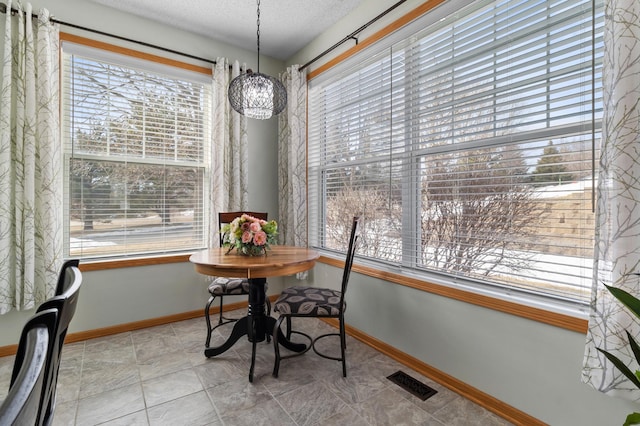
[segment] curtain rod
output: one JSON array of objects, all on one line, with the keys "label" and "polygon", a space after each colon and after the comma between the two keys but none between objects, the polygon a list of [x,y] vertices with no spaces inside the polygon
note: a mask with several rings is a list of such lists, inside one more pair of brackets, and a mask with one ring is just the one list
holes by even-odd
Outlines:
[{"label": "curtain rod", "polygon": [[[149,43],[128,38],[110,33],[105,32],[58,20],[51,16],[50,22],[73,28],[82,30],[117,39],[124,41],[133,43],[152,48],[162,51],[179,55],[212,64],[216,64],[216,61],[201,57],[170,49]],[[0,13],[7,13],[7,7],[5,3],[0,3]],[[19,13],[17,9],[11,7],[11,14]],[[31,14],[35,20],[39,17],[35,14]]]},{"label": "curtain rod", "polygon": [[[140,41],[101,31],[70,23],[58,20],[51,16],[50,22],[93,33],[153,48],[162,51],[179,55],[212,64],[216,64],[216,61],[192,55],[145,42]],[[299,70],[302,70],[349,40],[354,40],[358,43],[357,35],[374,23],[386,15],[406,1],[407,0],[400,0],[390,7],[327,49],[300,67]],[[5,3],[0,3],[0,13],[7,13],[7,7]],[[14,14],[19,11],[11,7],[11,13]],[[32,14],[33,17],[37,19],[37,14]]]},{"label": "curtain rod", "polygon": [[350,40],[355,40],[357,46],[358,40],[357,35],[364,30],[399,6],[407,0],[401,0],[396,3],[369,21],[324,51],[300,67],[299,66],[299,70],[302,70],[324,56],[332,51],[341,45]]}]

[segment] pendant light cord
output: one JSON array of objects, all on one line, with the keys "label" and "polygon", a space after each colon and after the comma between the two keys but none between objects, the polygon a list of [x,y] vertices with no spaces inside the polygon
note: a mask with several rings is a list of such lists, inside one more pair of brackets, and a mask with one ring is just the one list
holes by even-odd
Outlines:
[{"label": "pendant light cord", "polygon": [[256,31],[257,39],[257,71],[259,74],[260,68],[259,69],[260,58],[260,0],[257,0],[257,33]]}]

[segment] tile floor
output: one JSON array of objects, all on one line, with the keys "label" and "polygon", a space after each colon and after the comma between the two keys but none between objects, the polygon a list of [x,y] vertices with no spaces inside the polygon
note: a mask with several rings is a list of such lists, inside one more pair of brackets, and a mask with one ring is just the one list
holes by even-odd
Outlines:
[{"label": "tile floor", "polygon": [[[273,347],[265,342],[258,344],[254,382],[247,381],[252,345],[243,337],[232,349],[217,357],[208,359],[203,355],[205,332],[204,318],[186,321],[69,344],[64,347],[58,385],[57,405],[54,425],[357,425],[480,425],[503,426],[510,423],[348,336],[348,351],[347,378],[342,378],[340,362],[323,359],[311,351],[300,357],[282,361],[278,378],[272,377]],[[436,395],[422,401],[385,378],[400,369],[438,391]],[[294,325],[315,336],[333,328],[319,320],[294,318]],[[0,358],[0,400],[6,395],[13,362],[13,356]],[[212,345],[221,344],[232,327],[228,324],[214,331]],[[330,337],[327,343],[338,348],[338,339],[332,342]],[[231,315],[242,316],[243,311],[234,311]]]}]

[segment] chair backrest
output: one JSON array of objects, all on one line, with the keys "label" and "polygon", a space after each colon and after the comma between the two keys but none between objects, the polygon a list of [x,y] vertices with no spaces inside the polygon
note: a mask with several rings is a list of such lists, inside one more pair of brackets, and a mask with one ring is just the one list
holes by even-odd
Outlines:
[{"label": "chair backrest", "polygon": [[57,383],[59,367],[63,345],[69,325],[75,313],[78,301],[80,288],[82,283],[82,275],[77,266],[68,266],[65,272],[65,278],[69,283],[61,295],[54,296],[38,307],[37,312],[39,312],[50,309],[56,309],[58,312],[53,338],[55,343],[52,346],[51,361],[47,368],[45,384],[42,393],[43,403],[45,410],[41,419],[41,423],[46,424],[50,424],[52,420],[55,406],[56,387]]},{"label": "chair backrest", "polygon": [[344,299],[347,289],[348,282],[354,258],[357,242],[357,229],[360,221],[360,217],[354,217],[353,220],[349,239],[349,243],[346,257],[345,262],[341,287],[341,306],[344,306]]},{"label": "chair backrest", "polygon": [[55,292],[55,296],[62,295],[71,283],[72,281],[66,272],[68,268],[73,266],[77,268],[79,265],[79,259],[71,259],[64,262],[60,270]]},{"label": "chair backrest", "polygon": [[[261,220],[267,220],[268,214],[267,212],[261,212],[239,211],[234,211],[230,212],[221,212],[218,214],[219,218],[218,229],[220,230],[223,225],[231,223],[234,219],[243,215],[243,214],[247,214]],[[222,246],[224,238],[224,234],[220,232],[220,246]]]},{"label": "chair backrest", "polygon": [[12,379],[8,394],[0,406],[0,425],[37,425],[42,409],[42,393],[45,382],[47,366],[50,360],[48,355],[53,344],[53,335],[58,312],[54,309],[50,309],[38,313],[31,317],[23,328],[18,347],[12,373]]}]

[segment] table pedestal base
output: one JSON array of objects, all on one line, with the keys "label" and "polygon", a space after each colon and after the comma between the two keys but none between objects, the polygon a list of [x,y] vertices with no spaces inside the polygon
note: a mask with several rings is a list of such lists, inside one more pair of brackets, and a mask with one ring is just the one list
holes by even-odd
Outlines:
[{"label": "table pedestal base", "polygon": [[[270,335],[276,323],[276,319],[270,316],[265,316],[265,278],[258,278],[254,279],[250,279],[251,284],[250,289],[248,315],[236,321],[230,336],[223,344],[217,347],[209,347],[205,349],[204,354],[207,358],[219,355],[231,348],[242,336],[246,335],[249,341],[253,343],[252,348],[252,357],[249,375],[249,381],[252,382],[256,355],[256,343],[264,341],[268,332]],[[278,334],[278,340],[279,344],[292,351],[299,352],[306,350],[306,344],[291,343],[279,329]]]}]

